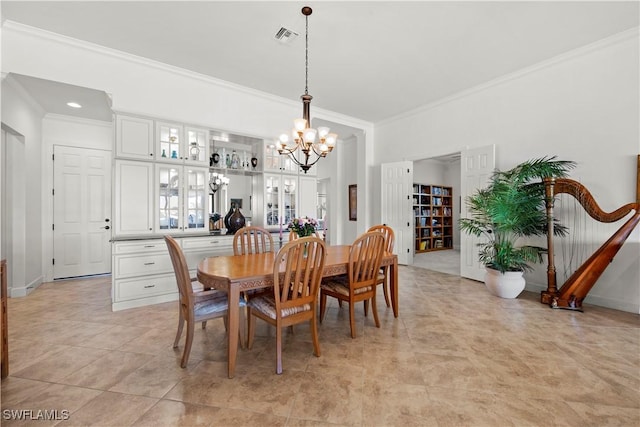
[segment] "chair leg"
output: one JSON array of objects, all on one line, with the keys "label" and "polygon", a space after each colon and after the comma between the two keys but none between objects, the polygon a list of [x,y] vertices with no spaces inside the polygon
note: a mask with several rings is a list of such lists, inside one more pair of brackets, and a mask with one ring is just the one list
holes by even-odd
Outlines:
[{"label": "chair leg", "polygon": [[246,311],[245,307],[240,307],[239,312],[239,329],[238,327],[239,339],[240,347],[245,350],[245,311]]},{"label": "chair leg", "polygon": [[185,345],[181,362],[181,367],[186,368],[188,361],[193,340],[194,332],[194,327],[193,322],[187,322],[187,335]]},{"label": "chair leg", "polygon": [[372,310],[375,322],[376,327],[379,328],[380,328],[380,323],[379,321],[377,309],[376,294],[374,293],[372,297]]},{"label": "chair leg", "polygon": [[320,303],[320,322],[321,324],[323,320],[325,315],[326,307],[326,294],[325,294],[321,292]]},{"label": "chair leg", "polygon": [[355,320],[354,305],[353,301],[349,301],[349,317],[350,321],[351,337],[354,338],[356,337],[355,326]]},{"label": "chair leg", "polygon": [[282,374],[282,329],[280,326],[276,326],[276,373],[278,374]]},{"label": "chair leg", "polygon": [[365,300],[363,301],[364,305],[364,316],[367,317],[368,315],[369,300]]},{"label": "chair leg", "polygon": [[183,330],[184,324],[184,319],[181,310],[179,314],[179,319],[176,337],[174,342],[173,347],[174,348],[178,347],[178,344]]},{"label": "chair leg", "polygon": [[318,335],[317,322],[316,317],[314,312],[314,316],[310,319],[313,344],[314,348],[314,355],[317,357],[321,356],[320,355],[320,349]]},{"label": "chair leg", "polygon": [[338,300],[338,304],[341,309],[343,305],[343,301],[339,299]]},{"label": "chair leg", "polygon": [[247,306],[247,347],[249,350],[252,348],[254,337],[254,328],[255,326],[254,321],[254,317],[251,313],[251,308]]},{"label": "chair leg", "polygon": [[202,328],[203,330],[206,329],[206,321],[203,321],[202,324]]},{"label": "chair leg", "polygon": [[384,296],[387,307],[391,307],[389,293],[388,289],[389,285],[388,286],[387,280],[384,281],[382,285],[384,293]]}]

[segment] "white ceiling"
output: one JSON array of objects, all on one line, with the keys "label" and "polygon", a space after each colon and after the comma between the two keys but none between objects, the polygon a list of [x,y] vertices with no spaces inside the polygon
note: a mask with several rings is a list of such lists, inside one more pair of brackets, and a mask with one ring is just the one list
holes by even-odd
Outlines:
[{"label": "white ceiling", "polygon": [[[298,99],[304,91],[304,18],[299,11],[303,5],[314,8],[309,20],[309,93],[314,96],[312,105],[373,122],[392,117],[639,25],[639,2],[549,1],[522,2],[396,1],[289,1],[103,2],[96,1],[46,2],[3,1],[1,5],[2,18],[152,59],[290,99]],[[301,36],[287,46],[275,41],[272,37],[281,26],[297,31]]]}]

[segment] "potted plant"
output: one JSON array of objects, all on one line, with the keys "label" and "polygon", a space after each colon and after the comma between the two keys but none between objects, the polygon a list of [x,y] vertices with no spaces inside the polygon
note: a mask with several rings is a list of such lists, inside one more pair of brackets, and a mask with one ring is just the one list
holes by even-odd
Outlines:
[{"label": "potted plant", "polygon": [[[507,171],[496,171],[492,174],[488,187],[479,190],[466,200],[471,217],[460,219],[460,230],[477,237],[484,236],[485,242],[479,244],[479,261],[486,266],[485,284],[490,292],[504,298],[516,298],[525,287],[524,272],[532,270],[532,263],[542,262],[547,249],[543,247],[530,245],[517,245],[518,240],[522,238],[545,235],[547,231],[547,217],[545,207],[545,194],[542,179],[546,177],[562,178],[567,176],[568,171],[575,167],[575,162],[558,160],[553,156],[526,161]],[[554,230],[557,235],[566,235],[566,228],[556,224]]]}]

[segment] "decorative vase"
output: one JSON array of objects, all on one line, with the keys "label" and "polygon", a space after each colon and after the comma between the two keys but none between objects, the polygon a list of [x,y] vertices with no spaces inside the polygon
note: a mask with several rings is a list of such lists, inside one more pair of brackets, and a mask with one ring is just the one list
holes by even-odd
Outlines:
[{"label": "decorative vase", "polygon": [[254,170],[256,169],[258,164],[258,160],[255,156],[251,158],[251,165]]},{"label": "decorative vase", "polygon": [[212,158],[213,165],[211,166],[217,166],[220,160],[220,155],[217,151],[213,153]]},{"label": "decorative vase", "polygon": [[485,280],[484,280],[487,290],[492,294],[502,298],[511,299],[516,298],[524,289],[526,283],[522,271],[500,273],[499,271],[486,267]]},{"label": "decorative vase", "polygon": [[232,234],[234,233],[229,233],[230,226],[229,224],[229,220],[232,215],[233,215],[235,208],[235,204],[232,204],[230,209],[229,211],[225,216],[223,221],[224,225],[227,230],[227,234]]},{"label": "decorative vase", "polygon": [[233,234],[243,227],[244,227],[246,222],[244,217],[239,208],[235,208],[235,210],[228,220],[229,224],[227,234]]}]

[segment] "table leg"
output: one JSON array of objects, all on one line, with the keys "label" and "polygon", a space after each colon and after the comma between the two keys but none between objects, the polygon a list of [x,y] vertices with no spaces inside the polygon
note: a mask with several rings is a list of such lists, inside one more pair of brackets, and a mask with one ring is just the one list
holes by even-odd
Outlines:
[{"label": "table leg", "polygon": [[398,268],[397,257],[393,263],[390,267],[391,272],[390,277],[391,275],[391,300],[394,316],[394,317],[398,318]]},{"label": "table leg", "polygon": [[239,295],[240,293],[238,289],[231,286],[228,292],[228,350],[228,378],[234,378],[237,350],[238,343],[239,315]]}]

